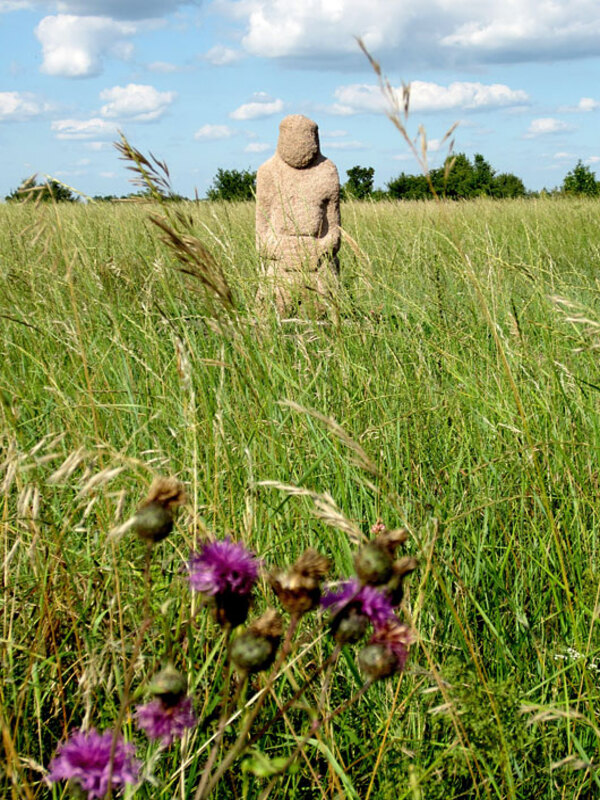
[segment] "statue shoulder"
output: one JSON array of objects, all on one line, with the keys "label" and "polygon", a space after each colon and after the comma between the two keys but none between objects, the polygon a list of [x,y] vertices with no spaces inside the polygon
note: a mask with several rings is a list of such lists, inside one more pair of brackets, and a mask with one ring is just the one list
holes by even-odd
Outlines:
[{"label": "statue shoulder", "polygon": [[325,157],[323,161],[319,166],[322,170],[327,172],[333,175],[338,176],[338,171],[336,165],[330,159]]},{"label": "statue shoulder", "polygon": [[275,164],[276,156],[272,156],[272,157],[259,166],[257,172],[257,177],[269,174],[273,172],[275,168]]}]

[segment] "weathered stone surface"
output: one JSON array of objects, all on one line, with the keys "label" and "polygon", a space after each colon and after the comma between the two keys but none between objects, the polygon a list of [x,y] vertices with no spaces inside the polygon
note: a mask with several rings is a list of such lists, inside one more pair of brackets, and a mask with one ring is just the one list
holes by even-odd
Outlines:
[{"label": "weathered stone surface", "polygon": [[340,190],[338,173],[334,164],[320,153],[317,123],[301,115],[291,115],[281,121],[277,153],[260,167],[257,174],[256,242],[265,272],[258,299],[263,299],[272,293],[280,313],[288,313],[297,302],[319,306],[335,292],[338,268],[337,254],[340,246]]}]

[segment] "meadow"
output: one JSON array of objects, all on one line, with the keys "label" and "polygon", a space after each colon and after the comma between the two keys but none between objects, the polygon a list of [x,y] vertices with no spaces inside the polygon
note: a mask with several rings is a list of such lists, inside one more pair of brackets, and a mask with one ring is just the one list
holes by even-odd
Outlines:
[{"label": "meadow", "polygon": [[[593,200],[544,198],[513,201],[344,203],[340,287],[331,318],[279,320],[274,310],[258,316],[253,302],[259,280],[252,204],[189,203],[163,210],[181,214],[221,267],[234,303],[225,309],[175,257],[148,216],[163,213],[154,204],[0,205],[0,554],[3,586],[0,602],[0,797],[66,798],[65,784],[43,781],[58,743],[79,726],[106,730],[118,721],[143,762],[144,781],[125,790],[126,798],[194,798],[215,727],[225,675],[223,634],[189,586],[182,564],[209,534],[242,541],[270,567],[288,565],[310,546],[332,559],[331,580],[350,575],[356,542],[378,521],[409,532],[403,551],[419,561],[406,583],[402,615],[417,635],[404,672],[375,686],[306,739],[306,727],[361,689],[362,678],[352,649],[344,647],[327,686],[312,685],[226,774],[212,796],[375,799],[500,798],[593,798],[600,794],[600,559],[599,546],[600,360],[600,206]],[[147,742],[121,708],[126,681],[138,692],[167,655],[187,674],[200,722],[183,740],[164,750]],[[150,567],[152,619],[137,650],[134,646],[144,615],[144,543],[119,528],[135,511],[155,475],[176,476],[189,493],[171,536],[155,547]],[[333,649],[318,613],[301,620],[289,665],[271,685],[256,724],[274,715]],[[264,576],[260,582],[253,617],[274,600]],[[239,732],[239,720],[224,731],[223,754]],[[268,680],[261,674],[250,682],[244,703]],[[278,775],[300,738],[303,753]]]}]

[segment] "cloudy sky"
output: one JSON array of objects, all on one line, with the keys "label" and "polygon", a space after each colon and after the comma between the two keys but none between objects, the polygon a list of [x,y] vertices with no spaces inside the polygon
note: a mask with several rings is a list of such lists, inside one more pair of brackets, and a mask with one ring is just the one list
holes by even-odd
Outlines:
[{"label": "cloudy sky", "polygon": [[318,121],[323,152],[337,163],[342,180],[352,165],[373,166],[378,187],[401,172],[419,171],[408,149],[386,117],[374,73],[354,40],[360,35],[395,87],[411,83],[411,111],[407,127],[414,136],[422,124],[428,136],[431,164],[440,164],[447,152],[437,144],[456,121],[455,152],[482,153],[498,171],[515,171],[532,190],[558,185],[580,157],[600,173],[600,1],[594,0],[190,0],[0,0],[0,197],[32,173],[49,174],[90,195],[129,192],[127,173],[111,144],[121,129],[140,150],[149,150],[169,164],[175,191],[203,196],[218,168],[254,169],[274,151],[279,121],[288,113],[303,113]]}]

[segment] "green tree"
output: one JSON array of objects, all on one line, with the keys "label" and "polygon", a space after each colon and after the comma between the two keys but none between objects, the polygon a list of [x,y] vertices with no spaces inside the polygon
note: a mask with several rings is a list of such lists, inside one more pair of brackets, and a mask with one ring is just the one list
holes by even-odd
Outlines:
[{"label": "green tree", "polygon": [[494,176],[493,182],[491,188],[491,196],[499,198],[511,198],[524,197],[527,193],[523,181],[516,175],[509,173],[502,173]]},{"label": "green tree", "polygon": [[255,197],[256,183],[256,172],[248,170],[227,170],[219,168],[211,186],[207,193],[208,199],[214,201],[220,200],[225,201],[242,201],[251,200]]},{"label": "green tree", "polygon": [[21,202],[30,201],[53,202],[77,202],[78,198],[73,193],[67,186],[53,179],[49,179],[44,183],[38,184],[35,175],[24,180],[17,189],[14,190],[4,198],[8,202],[14,201]]},{"label": "green tree", "polygon": [[566,194],[574,195],[597,196],[600,192],[600,187],[590,167],[585,165],[580,159],[576,165],[566,176],[563,182],[562,190]]},{"label": "green tree", "polygon": [[402,172],[399,176],[387,183],[388,194],[391,199],[403,199],[409,200],[422,199],[427,199],[431,194],[427,180],[424,175],[412,175]]},{"label": "green tree", "polygon": [[463,152],[452,156],[448,157],[442,167],[430,170],[429,176],[431,187],[424,175],[408,175],[403,173],[388,183],[388,196],[395,199],[430,199],[434,196],[431,185],[438,196],[456,200],[473,198],[480,196],[503,197],[518,197],[526,195],[526,191],[522,180],[516,176],[508,173],[497,175],[488,161],[480,154],[475,154],[472,162]]},{"label": "green tree", "polygon": [[491,195],[494,182],[495,171],[482,155],[478,153],[474,155],[473,164],[474,178],[474,190],[476,194],[487,195]]},{"label": "green tree", "polygon": [[344,196],[349,198],[361,200],[365,199],[371,196],[373,192],[374,174],[375,171],[373,167],[363,167],[357,165],[346,171],[348,179],[343,188]]}]

